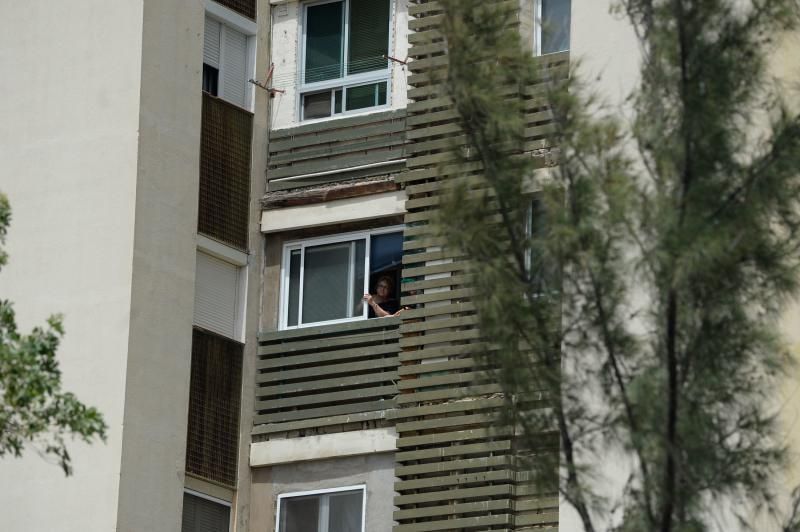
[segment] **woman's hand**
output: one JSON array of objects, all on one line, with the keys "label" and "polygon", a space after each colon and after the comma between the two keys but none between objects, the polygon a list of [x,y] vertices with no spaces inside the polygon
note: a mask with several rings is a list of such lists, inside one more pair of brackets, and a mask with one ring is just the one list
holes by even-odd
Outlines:
[{"label": "woman's hand", "polygon": [[362,300],[366,302],[368,305],[372,306],[374,300],[372,295],[368,293],[365,293],[362,298]]}]

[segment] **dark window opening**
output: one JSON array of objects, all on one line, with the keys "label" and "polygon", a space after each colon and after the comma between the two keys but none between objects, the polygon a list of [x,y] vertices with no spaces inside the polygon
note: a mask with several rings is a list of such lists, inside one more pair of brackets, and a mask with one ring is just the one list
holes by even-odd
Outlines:
[{"label": "dark window opening", "polygon": [[218,88],[219,70],[216,68],[204,63],[203,65],[202,78],[202,90],[214,96],[218,96]]}]

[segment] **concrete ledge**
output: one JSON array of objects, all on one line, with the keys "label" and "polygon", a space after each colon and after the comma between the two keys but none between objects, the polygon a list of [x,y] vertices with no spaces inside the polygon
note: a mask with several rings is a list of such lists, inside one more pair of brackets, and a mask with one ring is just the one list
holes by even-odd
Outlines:
[{"label": "concrete ledge", "polygon": [[396,451],[396,431],[392,428],[385,428],[306,437],[267,441],[250,444],[250,467],[258,467],[298,462]]},{"label": "concrete ledge", "polygon": [[350,198],[322,203],[262,211],[261,220],[261,232],[269,233],[317,226],[363,220],[396,215],[405,214],[406,193],[401,190],[369,196]]}]

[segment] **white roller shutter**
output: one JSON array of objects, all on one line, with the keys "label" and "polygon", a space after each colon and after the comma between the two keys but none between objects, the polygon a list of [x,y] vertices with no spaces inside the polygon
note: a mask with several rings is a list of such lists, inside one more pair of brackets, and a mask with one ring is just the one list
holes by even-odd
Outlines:
[{"label": "white roller shutter", "polygon": [[241,107],[245,107],[245,92],[247,80],[246,64],[247,54],[247,37],[243,34],[225,25],[223,32],[223,53],[221,74],[223,78],[222,83],[222,98]]},{"label": "white roller shutter", "polygon": [[236,332],[237,312],[239,305],[239,267],[202,252],[198,251],[195,292],[194,323],[198,326],[233,339],[239,339]]},{"label": "white roller shutter", "polygon": [[203,62],[215,68],[219,68],[220,56],[220,43],[221,23],[207,16],[205,18],[204,43]]}]

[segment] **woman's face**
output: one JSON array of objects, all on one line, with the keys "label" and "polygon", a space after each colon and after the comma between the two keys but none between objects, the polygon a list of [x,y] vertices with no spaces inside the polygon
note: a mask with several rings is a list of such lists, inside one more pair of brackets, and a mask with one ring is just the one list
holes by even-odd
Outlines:
[{"label": "woman's face", "polygon": [[376,288],[377,295],[383,298],[388,298],[390,290],[389,291],[389,286],[386,280],[380,280],[377,285]]}]

